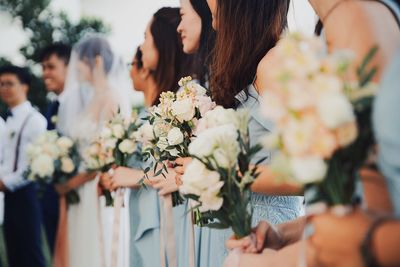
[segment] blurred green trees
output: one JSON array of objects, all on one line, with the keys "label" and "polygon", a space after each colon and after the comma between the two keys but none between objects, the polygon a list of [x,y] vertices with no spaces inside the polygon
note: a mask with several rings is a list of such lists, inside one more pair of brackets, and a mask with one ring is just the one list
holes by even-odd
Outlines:
[{"label": "blurred green trees", "polygon": [[[106,34],[110,32],[110,28],[99,19],[95,18],[83,18],[77,23],[73,23],[64,12],[57,13],[53,12],[48,8],[51,0],[0,0],[0,10],[7,12],[16,20],[20,20],[23,28],[30,40],[20,50],[20,52],[26,60],[25,66],[29,67],[34,75],[33,83],[30,90],[29,97],[30,101],[42,111],[46,110],[46,105],[47,101],[45,88],[40,76],[40,66],[38,65],[42,49],[48,45],[57,42],[61,42],[72,45],[74,44],[84,36],[90,33],[104,33]],[[10,59],[6,58],[0,58],[0,66],[6,64],[10,64]],[[4,104],[0,104],[0,115],[6,110]]]}]

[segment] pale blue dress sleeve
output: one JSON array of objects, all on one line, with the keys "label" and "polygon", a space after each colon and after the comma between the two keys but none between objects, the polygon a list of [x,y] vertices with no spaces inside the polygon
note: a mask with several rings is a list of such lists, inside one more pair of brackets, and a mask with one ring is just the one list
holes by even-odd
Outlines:
[{"label": "pale blue dress sleeve", "polygon": [[396,216],[400,218],[400,111],[399,107],[400,95],[400,50],[399,50],[391,65],[388,68],[385,74],[378,92],[374,105],[373,121],[375,134],[378,147],[378,165],[386,179],[387,184],[395,211]]},{"label": "pale blue dress sleeve", "polygon": [[[278,224],[295,219],[300,216],[301,208],[301,198],[294,196],[272,196],[253,193],[251,201],[253,208],[253,214],[252,223],[255,227],[260,221],[264,220],[274,224]],[[221,267],[229,251],[225,247],[225,241],[233,234],[230,229],[224,230],[218,230],[206,228],[201,228],[199,235],[199,254],[198,261],[199,267]],[[249,110],[250,114],[249,128],[250,140],[251,145],[255,145],[259,142],[261,137],[265,136],[272,128],[273,124],[262,116],[259,111],[260,102],[260,98],[257,92],[253,86],[249,86],[247,94],[242,92],[236,97],[239,102],[238,108],[245,108]],[[261,150],[254,159],[254,163],[265,157],[268,158],[261,164],[266,164],[270,161],[271,153],[265,150]]]}]

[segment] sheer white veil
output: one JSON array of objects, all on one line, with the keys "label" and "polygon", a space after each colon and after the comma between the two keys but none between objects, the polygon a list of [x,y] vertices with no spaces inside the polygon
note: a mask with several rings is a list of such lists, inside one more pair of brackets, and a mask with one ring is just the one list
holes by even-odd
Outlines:
[{"label": "sheer white veil", "polygon": [[107,113],[106,107],[110,104],[116,106],[126,118],[130,117],[132,105],[132,97],[133,89],[126,64],[113,52],[109,43],[103,36],[95,35],[84,39],[79,42],[73,47],[66,80],[64,90],[60,98],[60,106],[57,127],[60,132],[69,136],[74,137],[76,130],[80,131],[77,126],[82,122],[83,118],[93,117],[92,121],[98,128],[109,118],[101,113]]}]

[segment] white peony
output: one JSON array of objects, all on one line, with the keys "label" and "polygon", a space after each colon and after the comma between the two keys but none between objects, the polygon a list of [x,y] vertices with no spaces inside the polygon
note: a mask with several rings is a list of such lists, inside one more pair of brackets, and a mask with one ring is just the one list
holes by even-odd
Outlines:
[{"label": "white peony", "polygon": [[327,173],[328,166],[322,158],[318,157],[310,156],[305,157],[298,157],[290,159],[290,164],[292,171],[294,177],[296,181],[302,184],[308,184],[322,181],[325,177]]},{"label": "white peony", "polygon": [[192,120],[195,115],[195,106],[192,99],[188,98],[185,98],[185,99],[174,101],[171,107],[172,111],[172,113],[178,120],[180,122],[188,121]]},{"label": "white peony", "polygon": [[48,177],[53,175],[54,171],[54,161],[52,157],[46,154],[41,154],[39,155],[33,159],[31,166],[31,171],[36,175],[37,175],[42,178]]},{"label": "white peony", "polygon": [[117,138],[117,139],[121,139],[124,135],[125,131],[123,126],[120,124],[116,124],[112,126],[112,130],[113,136]]},{"label": "white peony", "polygon": [[130,154],[134,152],[136,150],[136,146],[134,142],[128,139],[125,139],[120,143],[118,147],[119,149],[122,153],[126,153]]},{"label": "white peony", "polygon": [[344,94],[338,93],[326,93],[321,95],[319,100],[317,104],[317,110],[320,117],[325,126],[331,129],[335,129],[347,123],[355,121],[355,116],[353,110],[353,108],[351,104]]},{"label": "white peony", "polygon": [[73,172],[75,168],[75,166],[71,158],[67,157],[63,157],[62,159],[61,157],[61,168],[62,172],[66,173],[68,174]]},{"label": "white peony", "polygon": [[177,145],[181,144],[184,140],[184,138],[183,134],[178,127],[173,127],[169,132],[167,138],[169,146],[170,145]]}]

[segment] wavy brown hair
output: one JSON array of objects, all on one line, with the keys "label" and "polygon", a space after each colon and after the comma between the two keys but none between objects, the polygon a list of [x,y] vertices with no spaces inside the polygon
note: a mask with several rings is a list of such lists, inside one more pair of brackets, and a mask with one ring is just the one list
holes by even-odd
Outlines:
[{"label": "wavy brown hair", "polygon": [[235,95],[251,84],[256,74],[257,67],[262,58],[266,55],[269,50],[275,46],[281,35],[287,25],[287,16],[290,0],[217,0],[217,36],[211,66],[211,80],[210,84],[213,97],[217,104],[227,107],[235,107]]}]

